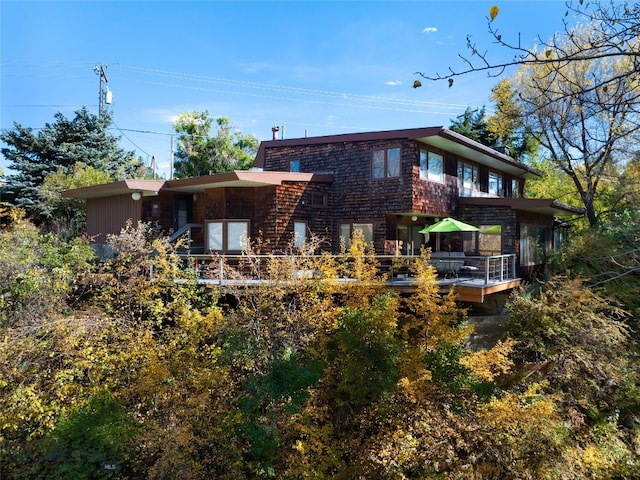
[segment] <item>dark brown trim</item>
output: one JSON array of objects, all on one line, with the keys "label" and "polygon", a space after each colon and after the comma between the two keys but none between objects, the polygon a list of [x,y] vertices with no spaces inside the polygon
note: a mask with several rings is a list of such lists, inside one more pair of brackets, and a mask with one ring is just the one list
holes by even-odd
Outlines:
[{"label": "dark brown trim", "polygon": [[556,215],[560,216],[567,215],[584,215],[584,208],[565,204],[553,199],[537,199],[505,197],[496,198],[492,197],[460,197],[459,200],[460,205],[467,205],[493,207],[508,207],[514,210],[520,210],[549,215]]}]

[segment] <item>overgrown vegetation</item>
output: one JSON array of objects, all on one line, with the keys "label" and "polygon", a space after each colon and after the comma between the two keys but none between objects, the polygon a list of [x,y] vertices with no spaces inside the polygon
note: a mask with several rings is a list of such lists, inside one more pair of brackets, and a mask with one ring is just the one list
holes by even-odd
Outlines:
[{"label": "overgrown vegetation", "polygon": [[[237,306],[219,304],[213,290],[198,286],[170,245],[148,225],[130,225],[109,242],[119,254],[105,264],[93,264],[87,245],[58,243],[22,220],[0,233],[2,321],[0,327],[0,452],[3,478],[143,479],[338,478],[538,478],[542,479],[637,478],[640,473],[640,393],[636,338],[632,329],[638,318],[620,293],[615,303],[605,290],[577,276],[551,277],[535,292],[521,292],[511,299],[508,336],[489,350],[472,351],[464,343],[470,331],[465,314],[455,303],[455,292],[441,297],[426,252],[413,269],[421,288],[409,297],[388,293],[361,238],[355,238],[343,259],[304,254],[284,260],[276,256],[260,272],[264,282],[254,288],[236,288]],[[248,250],[241,271],[259,268],[255,254]],[[618,277],[616,290],[637,279],[637,272]],[[564,257],[568,265],[580,249],[577,241]],[[343,276],[359,277],[360,282],[341,282]]]}]

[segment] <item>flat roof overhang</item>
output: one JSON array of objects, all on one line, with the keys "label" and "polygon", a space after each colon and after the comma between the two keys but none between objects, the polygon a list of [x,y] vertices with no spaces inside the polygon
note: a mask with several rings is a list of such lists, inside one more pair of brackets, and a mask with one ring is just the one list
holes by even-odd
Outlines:
[{"label": "flat roof overhang", "polygon": [[493,148],[485,146],[462,135],[447,129],[442,128],[436,135],[421,137],[417,137],[416,140],[427,145],[433,146],[499,171],[505,172],[515,176],[527,179],[542,177],[543,173],[537,170],[515,160],[511,157]]},{"label": "flat roof overhang", "polygon": [[514,210],[518,210],[554,216],[584,215],[585,209],[581,207],[572,206],[553,199],[504,198],[482,197],[460,197],[459,200],[460,205],[467,205],[493,207],[508,207]]},{"label": "flat roof overhang", "polygon": [[265,171],[236,171],[232,172],[224,173],[209,176],[188,178],[168,181],[163,190],[190,193],[198,193],[210,189],[228,187],[245,187],[252,188],[264,186],[277,186],[287,182],[320,182],[331,183],[334,178],[330,175],[325,175],[309,173]]},{"label": "flat roof overhang", "polygon": [[125,180],[111,183],[79,188],[63,191],[62,195],[66,197],[86,199],[108,197],[134,193],[138,192],[145,196],[149,196],[156,195],[163,187],[166,181],[162,180]]},{"label": "flat roof overhang", "polygon": [[127,180],[69,190],[62,193],[66,197],[87,199],[116,196],[135,192],[139,192],[144,196],[150,196],[157,195],[160,190],[185,193],[199,193],[208,189],[230,187],[240,187],[253,188],[270,185],[275,186],[280,185],[285,182],[322,182],[329,183],[333,181],[333,176],[307,173],[280,172],[244,171],[236,171],[214,175],[174,180]]}]

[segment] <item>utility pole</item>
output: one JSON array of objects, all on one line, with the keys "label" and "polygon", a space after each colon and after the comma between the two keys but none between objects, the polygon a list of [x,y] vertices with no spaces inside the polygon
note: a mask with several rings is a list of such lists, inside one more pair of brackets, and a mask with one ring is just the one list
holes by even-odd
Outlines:
[{"label": "utility pole", "polygon": [[102,117],[104,108],[104,102],[107,88],[106,85],[108,83],[108,79],[106,75],[106,69],[108,65],[101,64],[99,66],[97,64],[93,69],[99,77],[100,81],[99,90],[99,117]]},{"label": "utility pole", "polygon": [[170,166],[169,179],[171,180],[173,179],[174,167],[174,153],[175,149],[174,140],[174,135],[171,135],[171,141],[170,162]]}]

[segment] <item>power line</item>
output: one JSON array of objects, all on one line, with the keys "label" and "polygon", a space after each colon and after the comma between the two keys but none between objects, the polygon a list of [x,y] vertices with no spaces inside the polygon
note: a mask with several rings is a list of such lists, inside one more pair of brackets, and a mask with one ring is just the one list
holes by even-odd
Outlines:
[{"label": "power line", "polygon": [[[395,108],[390,106],[368,105],[364,104],[348,103],[332,102],[321,100],[317,100],[306,98],[296,98],[237,91],[216,89],[194,86],[181,85],[159,82],[152,82],[147,80],[131,79],[127,78],[126,81],[169,87],[180,88],[203,91],[244,96],[290,102],[300,102],[312,104],[327,105],[351,108],[362,108],[376,110],[410,113],[448,115],[457,115],[458,111],[443,111],[423,110],[418,108],[418,104],[415,109],[405,108]],[[390,99],[387,103],[393,103]],[[399,101],[400,105],[405,102]]]},{"label": "power line", "polygon": [[152,156],[132,140],[124,133],[127,130],[122,129],[116,124],[112,120],[111,124],[112,123],[116,130],[118,130],[122,135],[125,138],[133,145],[148,157]]},{"label": "power line", "polygon": [[[165,77],[208,83],[216,83],[239,87],[274,91],[312,96],[318,96],[334,98],[342,98],[350,100],[357,100],[386,103],[401,104],[418,107],[418,106],[431,107],[467,108],[468,105],[460,104],[401,99],[348,93],[322,90],[307,89],[303,88],[261,83],[227,79],[223,78],[154,69],[150,69],[125,65],[120,65],[117,67],[123,70],[147,75]],[[172,86],[179,87],[180,86],[170,84],[167,86]]]}]

